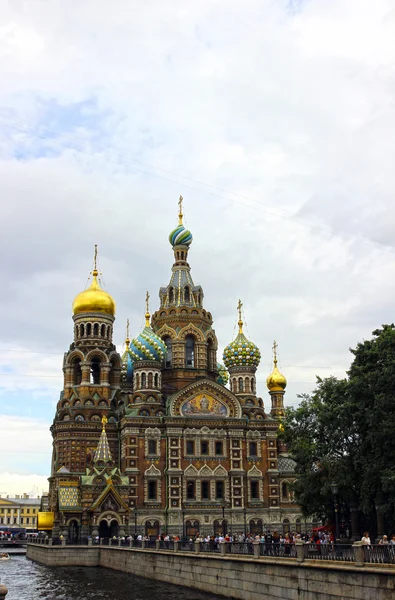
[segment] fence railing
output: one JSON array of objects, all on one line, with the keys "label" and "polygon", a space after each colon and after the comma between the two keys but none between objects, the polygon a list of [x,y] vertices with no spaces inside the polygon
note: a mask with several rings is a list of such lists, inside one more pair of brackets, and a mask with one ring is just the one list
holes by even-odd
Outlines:
[{"label": "fence railing", "polygon": [[306,560],[331,561],[361,564],[395,565],[395,546],[389,545],[377,545],[363,546],[359,543],[352,545],[330,543],[326,544],[306,543],[301,542],[294,544],[267,544],[259,541],[231,542],[223,542],[219,543],[212,540],[206,542],[192,541],[134,540],[130,538],[102,538],[98,540],[87,537],[76,540],[68,540],[60,538],[36,538],[28,541],[28,545],[65,546],[87,546],[98,545],[108,547],[118,547],[171,552],[189,552],[210,554],[214,553],[224,555],[241,555],[265,559],[290,559],[302,562]]}]

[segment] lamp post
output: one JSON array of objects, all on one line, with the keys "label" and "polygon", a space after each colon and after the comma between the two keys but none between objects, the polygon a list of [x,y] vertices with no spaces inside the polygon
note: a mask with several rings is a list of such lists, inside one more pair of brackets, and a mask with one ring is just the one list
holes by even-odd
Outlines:
[{"label": "lamp post", "polygon": [[134,531],[135,539],[137,536],[137,507],[134,507]]},{"label": "lamp post", "polygon": [[330,486],[334,499],[335,519],[336,534],[336,538],[335,541],[339,539],[339,525],[338,510],[338,506],[337,497],[339,489],[337,483],[333,482]]},{"label": "lamp post", "polygon": [[225,519],[225,511],[226,503],[224,499],[221,501],[222,515],[222,530],[223,528],[222,534],[225,535],[227,534],[227,525]]}]

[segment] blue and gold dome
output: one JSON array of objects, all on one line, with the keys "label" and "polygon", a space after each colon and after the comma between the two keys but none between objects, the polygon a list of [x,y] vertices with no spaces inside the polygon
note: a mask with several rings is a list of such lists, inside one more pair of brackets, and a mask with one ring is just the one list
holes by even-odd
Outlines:
[{"label": "blue and gold dome", "polygon": [[163,362],[166,355],[167,349],[163,340],[158,336],[154,332],[150,325],[150,314],[148,310],[148,303],[149,295],[147,291],[147,308],[145,316],[146,324],[142,332],[130,342],[129,349],[129,353],[133,362],[144,360]]},{"label": "blue and gold dome", "polygon": [[171,232],[169,236],[169,240],[172,246],[180,245],[184,245],[189,246],[192,242],[193,239],[192,234],[189,230],[184,227],[183,222],[182,202],[183,200],[182,196],[180,196],[179,203],[179,222],[177,227]]},{"label": "blue and gold dome", "polygon": [[220,384],[221,385],[226,386],[229,380],[229,376],[228,372],[226,368],[223,364],[219,363],[217,363],[217,367],[218,375],[216,382]]},{"label": "blue and gold dome", "polygon": [[129,319],[127,319],[127,324],[125,342],[125,349],[122,355],[122,380],[129,383],[133,382],[133,362],[129,350],[130,343],[129,330]]},{"label": "blue and gold dome", "polygon": [[261,359],[261,354],[259,348],[252,342],[246,338],[243,332],[243,323],[241,315],[241,302],[240,300],[238,305],[239,315],[239,319],[238,323],[239,327],[239,332],[235,340],[230,343],[225,349],[223,355],[223,360],[227,368],[236,367],[251,366],[257,368]]}]

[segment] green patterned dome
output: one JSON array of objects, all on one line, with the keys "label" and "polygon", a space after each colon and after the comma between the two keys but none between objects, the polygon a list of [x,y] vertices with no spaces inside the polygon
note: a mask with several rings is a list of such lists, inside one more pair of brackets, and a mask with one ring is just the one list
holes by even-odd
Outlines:
[{"label": "green patterned dome", "polygon": [[217,366],[218,376],[216,380],[217,382],[225,387],[229,380],[229,375],[227,370],[225,366],[221,363],[217,363]]},{"label": "green patterned dome", "polygon": [[236,367],[258,367],[261,357],[261,353],[257,346],[246,338],[243,332],[242,305],[240,299],[238,304],[239,318],[238,324],[239,328],[239,332],[235,340],[230,343],[225,349],[223,355],[223,360],[227,368]]}]

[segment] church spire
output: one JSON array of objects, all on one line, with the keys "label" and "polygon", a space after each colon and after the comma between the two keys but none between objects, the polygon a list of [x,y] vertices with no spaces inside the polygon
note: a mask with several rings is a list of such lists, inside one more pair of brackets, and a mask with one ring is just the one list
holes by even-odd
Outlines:
[{"label": "church spire", "polygon": [[103,416],[101,421],[102,423],[102,431],[101,435],[94,457],[94,462],[103,461],[105,462],[112,461],[112,457],[110,449],[106,432],[106,425],[108,421],[107,417]]}]

